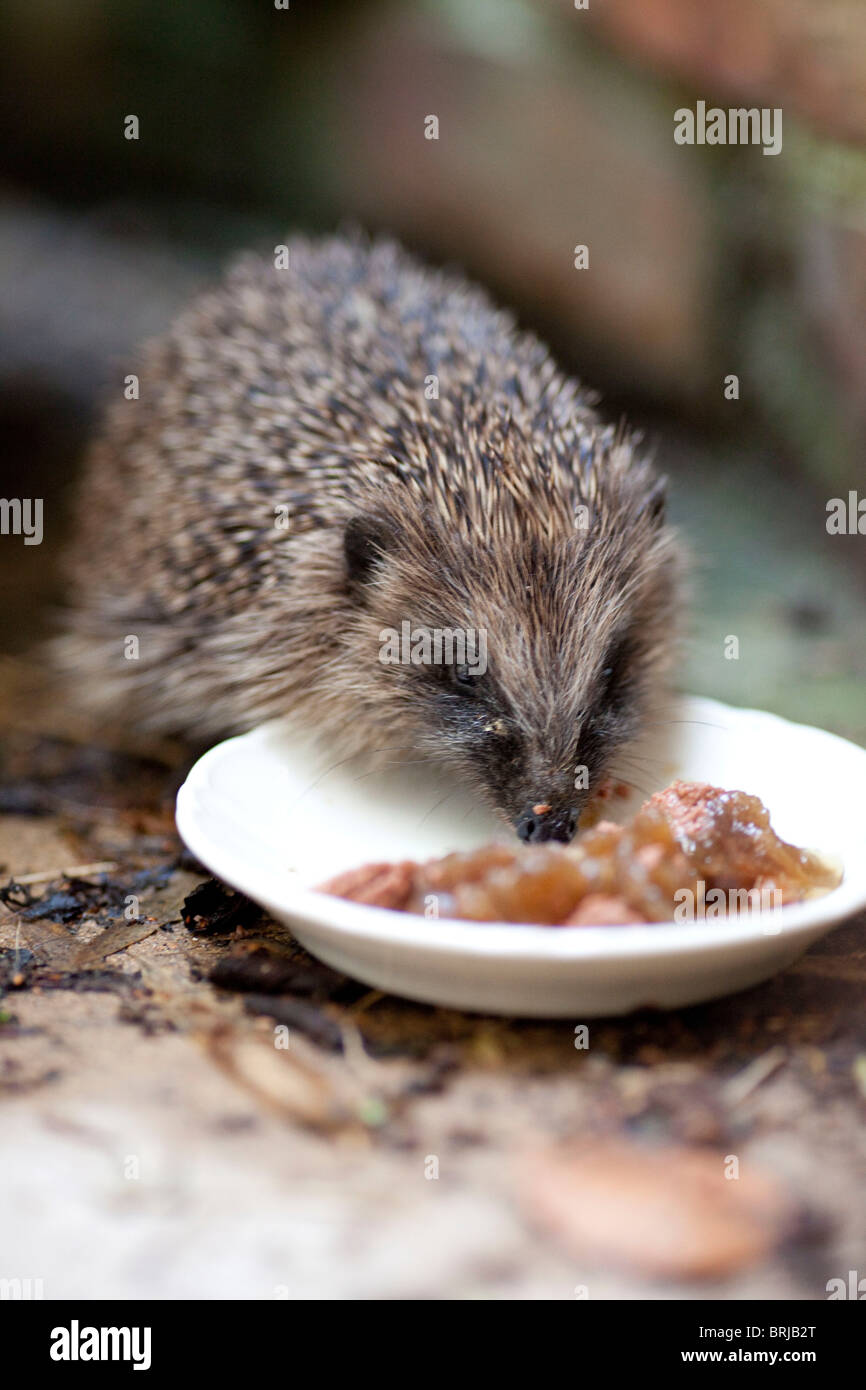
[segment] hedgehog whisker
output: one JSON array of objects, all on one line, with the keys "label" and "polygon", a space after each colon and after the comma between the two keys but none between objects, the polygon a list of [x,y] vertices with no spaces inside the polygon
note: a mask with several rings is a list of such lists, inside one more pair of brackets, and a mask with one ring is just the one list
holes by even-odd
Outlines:
[{"label": "hedgehog whisker", "polygon": [[614,765],[627,768],[632,765],[636,765],[641,770],[650,770],[654,767],[660,767],[664,761],[660,758],[633,753],[621,752],[613,761]]},{"label": "hedgehog whisker", "polygon": [[419,822],[419,827],[443,805],[460,791],[461,787],[455,787],[432,806],[425,814]]},{"label": "hedgehog whisker", "polygon": [[381,753],[398,751],[402,748],[411,748],[413,745],[392,746],[369,750],[361,750],[333,763],[308,785],[293,804],[291,810],[295,808],[304,797],[334,771],[352,761]]},{"label": "hedgehog whisker", "polygon": [[617,761],[612,764],[613,769],[621,769],[626,774],[634,774],[642,776],[660,776],[663,765],[661,760],[650,763],[634,763],[627,758],[622,761]]},{"label": "hedgehog whisker", "polygon": [[642,727],[645,729],[655,727],[666,727],[676,725],[688,725],[718,729],[723,729],[725,726],[709,721],[704,721],[684,719],[652,721],[643,723]]},{"label": "hedgehog whisker", "polygon": [[633,791],[636,791],[646,798],[649,798],[652,794],[647,789],[636,783],[632,782],[617,774],[616,780]]},{"label": "hedgehog whisker", "polygon": [[354,778],[353,781],[356,782],[381,773],[387,772],[396,768],[409,767],[409,766],[425,764],[437,761],[436,758],[427,758],[407,760],[402,761],[398,760],[373,769]]}]

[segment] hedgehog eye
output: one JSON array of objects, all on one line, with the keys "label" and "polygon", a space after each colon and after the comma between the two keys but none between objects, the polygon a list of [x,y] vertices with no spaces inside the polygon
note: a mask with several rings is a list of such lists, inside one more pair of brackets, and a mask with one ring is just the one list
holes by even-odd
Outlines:
[{"label": "hedgehog eye", "polygon": [[451,667],[453,687],[462,695],[473,697],[477,694],[481,679],[479,675],[475,673],[464,663]]},{"label": "hedgehog eye", "polygon": [[381,519],[363,515],[351,517],[345,528],[343,542],[347,581],[351,590],[360,593],[382,563],[384,555],[394,542],[394,536],[388,523]]},{"label": "hedgehog eye", "polygon": [[633,649],[630,637],[627,635],[615,640],[609,648],[600,675],[603,697],[608,702],[614,702],[621,693],[626,682]]}]

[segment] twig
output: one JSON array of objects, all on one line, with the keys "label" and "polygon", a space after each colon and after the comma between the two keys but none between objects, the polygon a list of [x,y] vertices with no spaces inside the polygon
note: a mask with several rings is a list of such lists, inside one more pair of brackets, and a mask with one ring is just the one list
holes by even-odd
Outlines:
[{"label": "twig", "polygon": [[25,875],[12,875],[12,882],[17,885],[26,886],[49,882],[63,878],[71,879],[85,877],[92,874],[112,872],[119,867],[116,861],[101,861],[94,863],[41,871]]},{"label": "twig", "polygon": [[776,1046],[760,1057],[756,1059],[730,1080],[723,1089],[723,1096],[729,1105],[734,1106],[740,1104],[746,1099],[786,1062],[787,1056],[785,1049],[780,1046]]},{"label": "twig", "polygon": [[353,1018],[366,1011],[385,997],[385,991],[378,989],[372,989],[359,999],[355,1004],[351,1005],[348,1011],[349,1018]]}]

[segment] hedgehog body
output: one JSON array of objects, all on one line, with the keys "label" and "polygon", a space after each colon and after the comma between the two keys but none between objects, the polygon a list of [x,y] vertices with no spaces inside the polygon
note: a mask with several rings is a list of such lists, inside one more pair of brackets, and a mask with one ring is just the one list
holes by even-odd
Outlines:
[{"label": "hedgehog body", "polygon": [[[69,564],[69,620],[57,650],[65,670],[94,714],[201,740],[286,714],[321,733],[336,757],[436,759],[468,779],[528,838],[569,838],[579,806],[656,705],[676,629],[677,551],[664,519],[661,488],[632,435],[602,423],[591,395],[559,371],[543,345],[458,275],[426,269],[392,243],[338,238],[290,241],[288,269],[248,254],[141,355],[139,399],[114,403],[87,459]],[[487,670],[382,661],[384,635],[406,623],[419,630],[484,633]]]}]

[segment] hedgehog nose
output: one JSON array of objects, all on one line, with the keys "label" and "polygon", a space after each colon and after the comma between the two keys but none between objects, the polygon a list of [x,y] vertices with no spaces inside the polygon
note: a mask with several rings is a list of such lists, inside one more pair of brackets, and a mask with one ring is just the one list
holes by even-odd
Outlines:
[{"label": "hedgehog nose", "polygon": [[526,843],[537,843],[551,841],[569,843],[577,830],[578,814],[573,808],[555,812],[549,806],[537,804],[526,808],[516,821],[517,836]]}]

